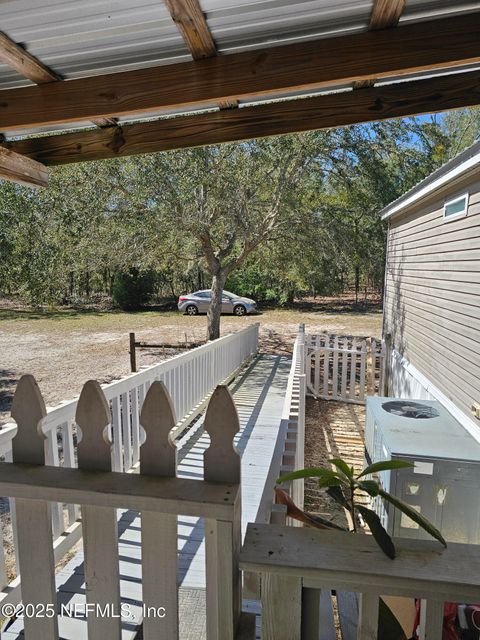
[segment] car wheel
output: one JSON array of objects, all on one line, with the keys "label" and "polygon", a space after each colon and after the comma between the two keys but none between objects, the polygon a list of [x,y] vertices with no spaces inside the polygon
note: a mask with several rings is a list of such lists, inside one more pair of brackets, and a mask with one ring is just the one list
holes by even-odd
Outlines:
[{"label": "car wheel", "polygon": [[192,316],[198,315],[199,312],[197,307],[194,305],[189,305],[188,307],[187,305],[186,311],[187,315]]},{"label": "car wheel", "polygon": [[242,305],[236,305],[234,308],[234,315],[239,316],[244,316],[246,313],[246,308]]}]

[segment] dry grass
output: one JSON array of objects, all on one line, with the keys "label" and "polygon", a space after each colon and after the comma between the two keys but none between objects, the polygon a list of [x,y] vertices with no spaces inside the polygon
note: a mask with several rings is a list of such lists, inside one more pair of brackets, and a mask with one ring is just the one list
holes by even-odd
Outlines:
[{"label": "dry grass", "polygon": [[[2,358],[0,366],[0,424],[8,418],[8,411],[14,387],[22,374],[31,373],[36,376],[48,406],[78,395],[84,381],[94,378],[104,384],[129,373],[128,333],[134,330],[139,340],[176,343],[180,341],[202,341],[206,333],[206,316],[188,317],[172,311],[131,313],[117,312],[81,312],[73,310],[38,311],[10,308],[0,309],[0,351]],[[227,316],[222,317],[222,334],[237,331],[254,322],[260,322],[261,349],[266,352],[283,353],[290,352],[299,323],[304,322],[310,332],[354,333],[358,335],[380,335],[381,315],[379,311],[367,313],[340,311],[333,305],[310,305],[307,309],[279,310],[268,310],[261,314],[242,318]],[[174,352],[167,350],[146,350],[138,353],[139,365],[151,364],[170,357]]]}]

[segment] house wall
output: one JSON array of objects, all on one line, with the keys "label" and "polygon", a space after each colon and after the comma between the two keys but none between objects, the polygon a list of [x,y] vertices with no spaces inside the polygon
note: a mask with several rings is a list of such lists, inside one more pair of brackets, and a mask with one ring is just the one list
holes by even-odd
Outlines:
[{"label": "house wall", "polygon": [[[480,171],[477,167],[474,173],[437,191],[427,200],[391,218],[388,239],[385,290],[384,334],[391,334],[394,353],[391,365],[391,393],[399,397],[436,398],[451,404],[463,414],[467,428],[475,430],[480,438],[480,422],[471,416],[471,404],[480,401]],[[443,217],[444,201],[469,192],[468,216],[446,222]]]}]

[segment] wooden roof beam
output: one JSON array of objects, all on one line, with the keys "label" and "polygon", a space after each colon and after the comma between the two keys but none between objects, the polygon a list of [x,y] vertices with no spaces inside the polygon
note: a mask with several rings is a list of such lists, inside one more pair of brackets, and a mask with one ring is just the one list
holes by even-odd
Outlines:
[{"label": "wooden roof beam", "polygon": [[386,77],[480,61],[480,12],[406,25],[395,29],[373,31],[215,57],[203,60],[78,79],[35,86],[0,91],[0,130],[4,131],[122,115],[134,115],[187,106],[201,107],[229,100],[246,99],[256,95],[268,95],[335,85],[376,77]]},{"label": "wooden roof beam", "polygon": [[[59,82],[63,80],[61,76],[45,65],[38,59],[13,40],[5,33],[0,31],[0,61],[17,71],[20,75],[38,85],[46,84],[54,82]],[[109,118],[101,118],[92,122],[100,127],[116,125],[116,120]]]},{"label": "wooden roof beam", "polygon": [[341,126],[470,106],[480,103],[480,71],[477,71],[377,87],[307,98],[180,117],[135,124],[114,128],[32,138],[9,143],[8,147],[49,165],[57,165],[85,161],[111,158],[248,139],[288,133]]},{"label": "wooden roof beam", "polygon": [[396,27],[405,8],[406,4],[406,0],[375,0],[370,18],[369,29],[372,30],[384,29]]},{"label": "wooden roof beam", "polygon": [[37,161],[1,146],[0,147],[0,179],[4,179],[24,184],[31,187],[44,187],[48,186],[48,170],[44,165]]},{"label": "wooden roof beam", "polygon": [[[374,0],[374,4],[372,10],[369,23],[369,30],[373,31],[383,29],[395,28],[398,24],[406,5],[406,0]],[[366,80],[356,82],[352,85],[355,89],[369,87],[373,86],[377,79],[371,78]]]},{"label": "wooden roof beam", "polygon": [[168,10],[172,18],[180,32],[194,60],[198,60],[215,56],[217,52],[213,38],[198,0],[164,0]]}]

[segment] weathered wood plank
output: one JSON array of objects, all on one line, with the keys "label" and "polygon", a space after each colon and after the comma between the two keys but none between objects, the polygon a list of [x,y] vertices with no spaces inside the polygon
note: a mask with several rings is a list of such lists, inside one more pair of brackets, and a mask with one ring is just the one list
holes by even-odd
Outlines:
[{"label": "weathered wood plank", "polygon": [[165,4],[182,36],[194,60],[198,60],[216,55],[216,47],[198,0],[165,0]]},{"label": "weathered wood plank", "polygon": [[44,187],[48,186],[48,173],[47,169],[44,165],[37,161],[1,146],[0,147],[0,178],[15,182],[24,184],[31,187]]},{"label": "weathered wood plank", "polygon": [[353,536],[346,533],[269,525],[257,525],[249,524],[240,558],[240,567],[245,570],[303,577],[303,586],[320,588],[329,585],[344,591],[358,591],[374,594],[417,596],[455,602],[470,601],[480,598],[480,550],[476,546],[451,543],[444,550],[439,543],[425,540],[396,539],[397,556],[394,563],[379,550],[371,536]]},{"label": "weathered wood plank", "polygon": [[316,88],[371,78],[389,77],[416,71],[455,66],[479,61],[480,12],[410,24],[395,29],[371,31],[301,43],[214,57],[198,61],[52,83],[37,87],[3,90],[0,108],[0,123],[3,130],[122,115],[145,113],[182,106],[198,106],[256,95]]},{"label": "weathered wood plank", "polygon": [[300,578],[269,573],[264,573],[261,578],[262,606],[262,640],[301,640],[301,616],[302,586]]},{"label": "weathered wood plank", "polygon": [[146,153],[276,135],[296,131],[305,131],[424,113],[475,105],[480,101],[480,72],[470,72],[367,89],[355,92],[346,92],[296,100],[168,119],[113,128],[27,139],[8,143],[9,148],[43,162],[48,166],[91,160],[113,158]]}]

